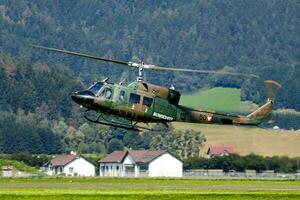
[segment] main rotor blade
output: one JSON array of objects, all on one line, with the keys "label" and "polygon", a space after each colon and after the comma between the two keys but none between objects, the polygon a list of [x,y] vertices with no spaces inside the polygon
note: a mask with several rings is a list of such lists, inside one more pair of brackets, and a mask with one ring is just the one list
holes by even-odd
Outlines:
[{"label": "main rotor blade", "polygon": [[143,67],[147,69],[160,70],[172,71],[187,72],[203,73],[214,74],[223,74],[239,76],[252,77],[259,78],[259,76],[254,74],[248,74],[233,72],[218,71],[210,70],[199,70],[195,69],[179,68],[165,67],[161,67],[153,65],[146,65]]},{"label": "main rotor blade", "polygon": [[115,60],[99,57],[86,54],[80,53],[64,50],[52,48],[42,46],[34,45],[29,45],[35,48],[38,48],[46,50],[55,52],[64,53],[66,54],[78,56],[92,59],[96,60],[101,61],[109,62],[119,64],[130,66],[129,62],[127,62]]},{"label": "main rotor blade", "polygon": [[47,47],[43,46],[35,45],[29,45],[35,48],[38,48],[50,51],[68,54],[92,59],[99,61],[102,61],[114,63],[124,65],[126,65],[130,67],[136,67],[142,69],[165,70],[168,71],[191,72],[199,73],[218,74],[223,74],[239,76],[252,77],[258,78],[260,77],[254,74],[247,74],[232,72],[219,71],[207,70],[202,70],[192,69],[182,68],[162,67],[157,66],[153,65],[149,65],[141,63],[132,62],[128,62],[116,60],[109,59],[96,56],[88,55],[89,54],[80,53],[64,50]]}]

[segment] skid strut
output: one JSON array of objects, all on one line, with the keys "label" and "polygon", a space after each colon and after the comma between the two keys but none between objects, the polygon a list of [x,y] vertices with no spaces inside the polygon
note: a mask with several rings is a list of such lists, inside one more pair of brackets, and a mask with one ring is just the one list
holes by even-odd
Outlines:
[{"label": "skid strut", "polygon": [[146,127],[140,126],[137,125],[138,122],[133,122],[132,120],[131,124],[127,123],[123,123],[110,120],[106,119],[100,114],[98,115],[96,120],[92,119],[86,115],[89,110],[88,110],[83,114],[84,118],[91,122],[100,124],[110,126],[112,126],[129,130],[139,131],[141,129],[145,130],[156,131],[152,129]]}]

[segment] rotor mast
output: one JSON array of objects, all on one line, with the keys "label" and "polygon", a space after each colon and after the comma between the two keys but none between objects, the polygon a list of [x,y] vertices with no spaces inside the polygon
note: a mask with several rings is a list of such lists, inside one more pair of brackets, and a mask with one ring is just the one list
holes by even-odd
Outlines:
[{"label": "rotor mast", "polygon": [[142,62],[128,62],[128,65],[134,67],[138,68],[138,75],[136,81],[138,82],[142,82],[143,80],[143,74],[144,68],[147,66]]}]

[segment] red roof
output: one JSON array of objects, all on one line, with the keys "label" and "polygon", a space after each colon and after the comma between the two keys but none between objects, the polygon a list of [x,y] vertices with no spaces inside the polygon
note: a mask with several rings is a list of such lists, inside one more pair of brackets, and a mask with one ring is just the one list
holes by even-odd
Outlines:
[{"label": "red roof", "polygon": [[129,150],[127,151],[115,151],[112,153],[108,155],[99,161],[99,162],[110,163],[118,163],[123,162],[123,161],[128,154],[129,154],[136,163],[148,163],[166,152],[167,151],[161,150]]},{"label": "red roof", "polygon": [[125,157],[127,153],[127,151],[115,151],[113,152],[100,160],[99,162],[108,162],[106,163],[118,162],[116,163],[122,162]]},{"label": "red roof", "polygon": [[55,157],[50,161],[53,167],[54,166],[64,166],[66,165],[77,158],[77,156],[72,154],[68,154],[70,155],[59,155]]},{"label": "red roof", "polygon": [[208,150],[207,154],[215,155],[219,155],[226,152],[226,153],[230,154],[234,153],[234,148],[231,146],[226,146],[228,147],[222,146],[220,147],[216,146],[214,147],[210,147]]}]

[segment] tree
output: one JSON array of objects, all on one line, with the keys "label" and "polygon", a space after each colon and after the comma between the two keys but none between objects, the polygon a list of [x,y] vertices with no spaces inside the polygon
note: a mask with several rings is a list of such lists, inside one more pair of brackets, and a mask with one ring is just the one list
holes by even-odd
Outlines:
[{"label": "tree", "polygon": [[124,148],[124,144],[118,139],[114,138],[109,141],[107,149],[108,153],[112,153],[114,151],[119,150],[123,150]]}]

